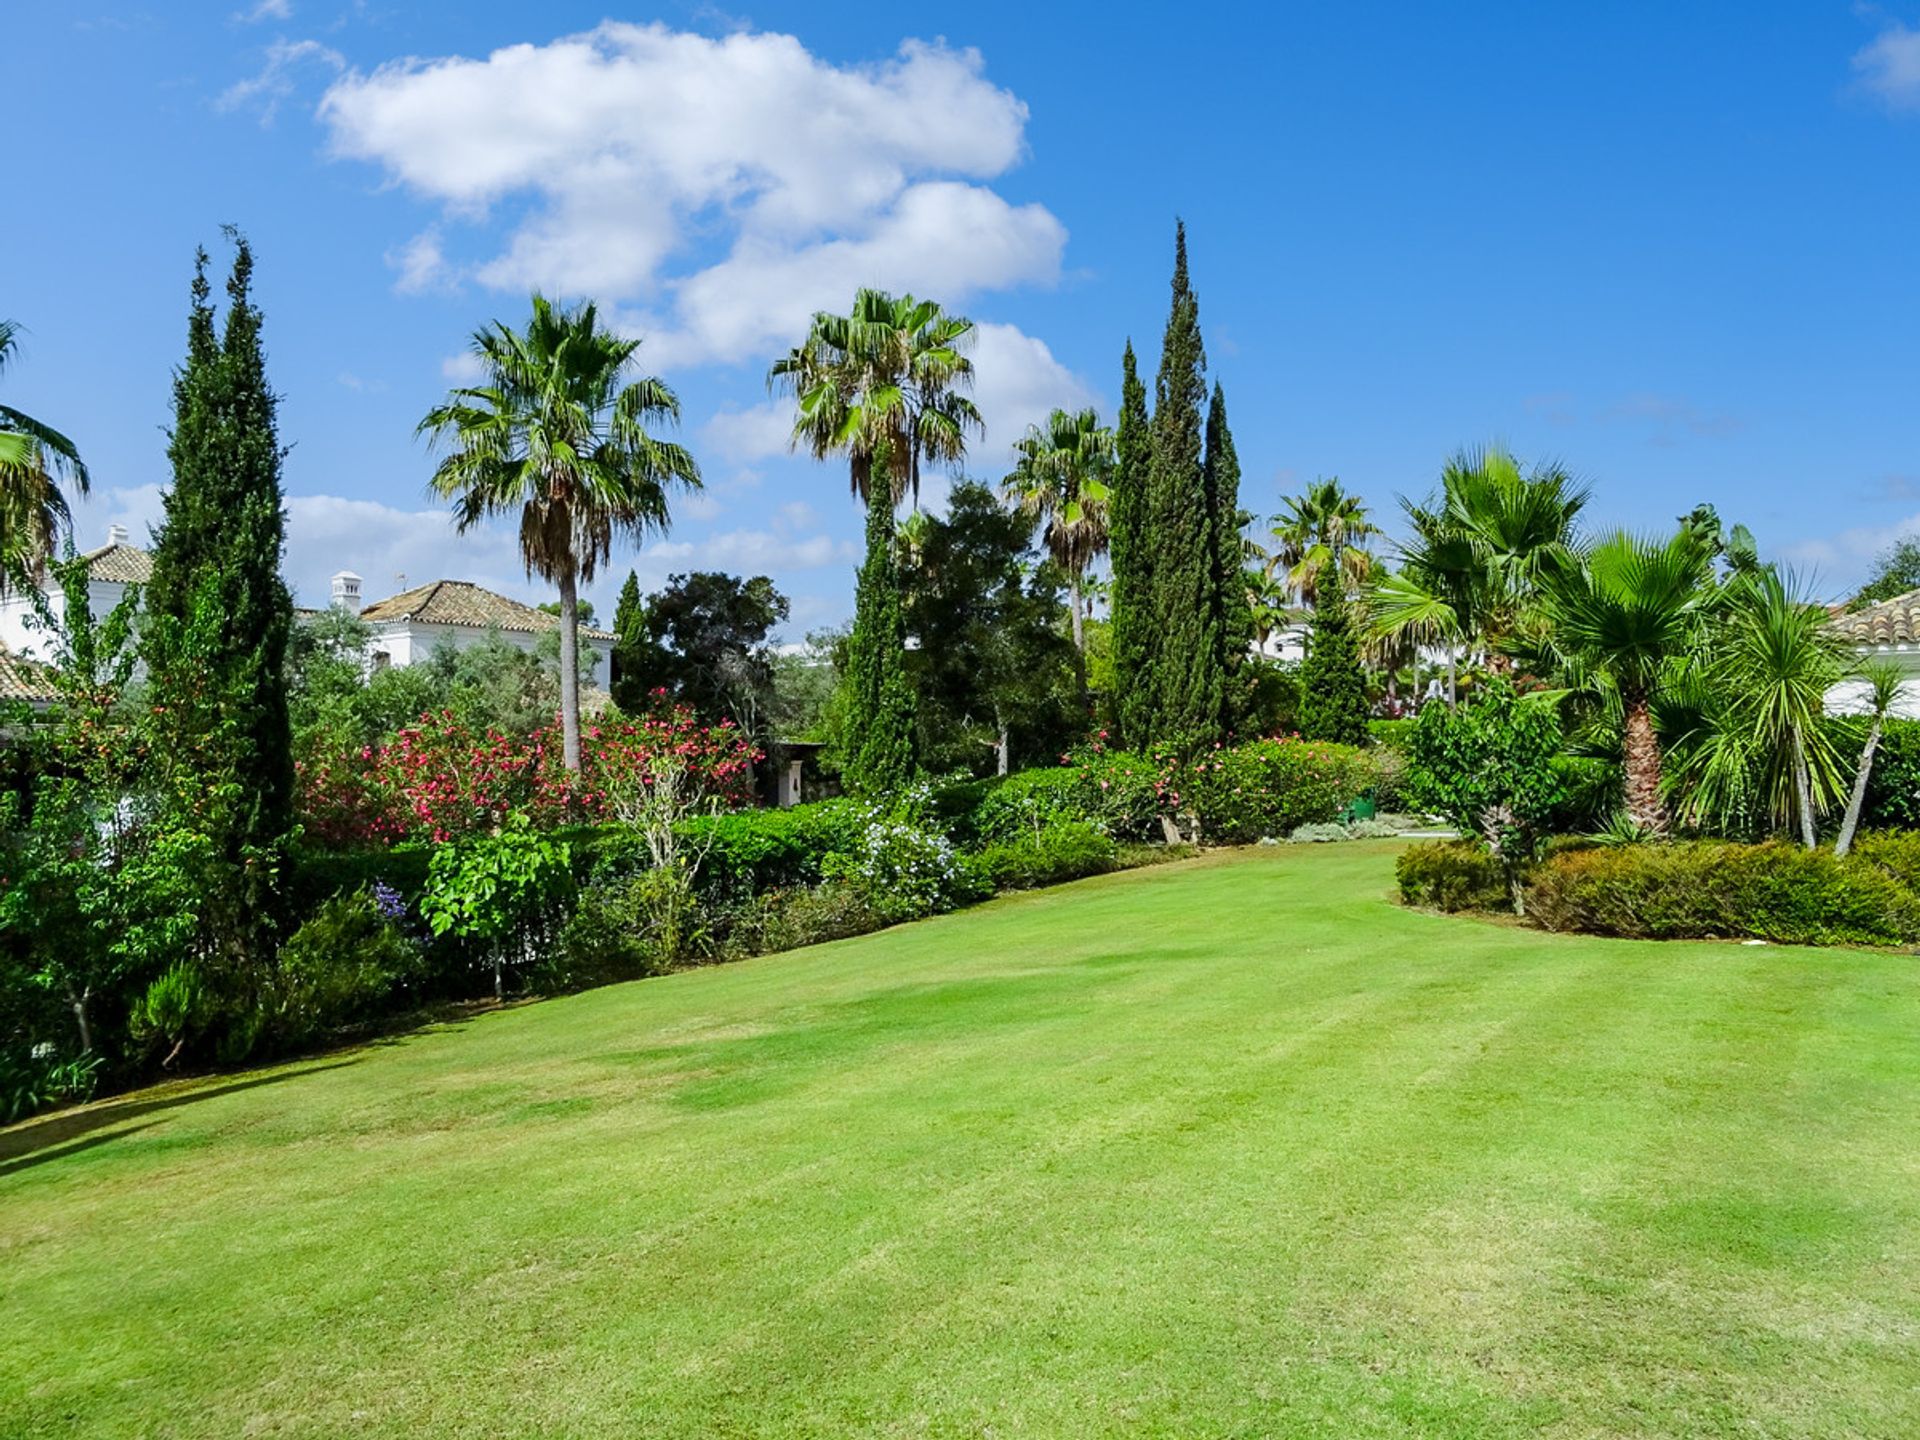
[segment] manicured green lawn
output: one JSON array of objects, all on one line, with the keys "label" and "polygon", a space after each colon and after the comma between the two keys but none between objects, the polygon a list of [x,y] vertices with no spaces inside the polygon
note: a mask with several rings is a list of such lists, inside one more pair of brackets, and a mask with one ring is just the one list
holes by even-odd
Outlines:
[{"label": "manicured green lawn", "polygon": [[1249,851],[1088,882],[861,940],[563,999],[280,1070],[134,1098],[0,1134],[0,1435],[201,1436],[1920,1436],[1920,960],[1866,953],[1576,940],[1402,911],[1389,904],[1390,844]]}]

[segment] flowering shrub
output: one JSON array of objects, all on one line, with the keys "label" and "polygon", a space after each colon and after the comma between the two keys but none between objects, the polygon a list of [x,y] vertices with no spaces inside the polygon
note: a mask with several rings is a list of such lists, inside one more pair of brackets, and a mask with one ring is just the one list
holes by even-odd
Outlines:
[{"label": "flowering shrub", "polygon": [[891,812],[869,806],[853,852],[829,854],[822,864],[827,880],[854,886],[881,917],[890,922],[941,912],[978,895],[982,886],[949,839],[927,820],[925,791],[910,791]]},{"label": "flowering shrub", "polygon": [[423,716],[382,745],[305,761],[299,767],[301,817],[310,835],[333,844],[396,843],[409,839],[441,842],[497,830],[513,815],[524,815],[539,828],[595,821],[620,812],[626,800],[650,788],[663,766],[689,776],[696,791],[729,807],[750,799],[753,764],[761,754],[730,722],[707,727],[684,705],[660,708],[638,720],[589,724],[582,733],[582,770],[576,775],[564,767],[558,722],[521,740],[494,730],[476,734],[449,710]]}]

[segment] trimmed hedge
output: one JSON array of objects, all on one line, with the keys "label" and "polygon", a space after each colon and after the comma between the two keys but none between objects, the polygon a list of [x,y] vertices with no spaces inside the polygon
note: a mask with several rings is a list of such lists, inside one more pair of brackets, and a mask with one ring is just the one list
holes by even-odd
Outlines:
[{"label": "trimmed hedge", "polygon": [[995,890],[1036,888],[1113,871],[1122,863],[1119,848],[1111,838],[1085,822],[1065,820],[1042,831],[1036,838],[1031,833],[1009,842],[991,844],[974,856],[973,864]]},{"label": "trimmed hedge", "polygon": [[1717,840],[1591,848],[1555,854],[1534,869],[1529,881],[1528,914],[1542,928],[1635,938],[1758,938],[1782,943],[1896,945],[1920,939],[1920,895],[1877,862],[1836,859],[1830,850],[1811,851],[1785,842],[1745,845]]},{"label": "trimmed hedge", "polygon": [[848,799],[833,799],[781,809],[740,810],[690,822],[688,827],[712,842],[702,862],[700,880],[705,885],[756,891],[819,883],[828,855],[855,853],[865,824],[859,803]]},{"label": "trimmed hedge", "polygon": [[1511,911],[1511,900],[1504,867],[1477,842],[1466,840],[1428,841],[1409,846],[1396,860],[1396,878],[1404,904],[1451,913],[1463,911]]}]

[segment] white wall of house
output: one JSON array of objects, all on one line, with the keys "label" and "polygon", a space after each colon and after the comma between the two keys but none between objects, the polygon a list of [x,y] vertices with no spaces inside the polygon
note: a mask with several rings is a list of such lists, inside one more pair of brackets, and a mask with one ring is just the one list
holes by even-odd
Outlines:
[{"label": "white wall of house", "polygon": [[[30,596],[17,593],[0,594],[0,646],[19,656],[46,661],[54,657],[54,641],[41,626]],[[88,600],[90,612],[96,621],[104,619],[125,595],[127,586],[121,582],[89,581]],[[56,623],[64,624],[66,607],[64,591],[49,581],[43,593]]]},{"label": "white wall of house", "polygon": [[[1920,719],[1920,647],[1900,645],[1858,647],[1854,653],[1857,664],[1891,664],[1903,674],[1896,702],[1890,713],[1897,718]],[[1864,679],[1852,677],[1830,688],[1825,697],[1825,706],[1829,714],[1861,714],[1869,712],[1871,687]]]},{"label": "white wall of house", "polygon": [[[374,633],[369,645],[369,658],[373,668],[401,668],[427,661],[443,644],[462,651],[484,642],[490,634],[497,634],[503,642],[527,653],[537,650],[541,635],[522,631],[491,631],[475,626],[448,625],[410,620],[369,622]],[[605,688],[611,675],[612,641],[582,634],[580,638],[583,658],[587,665],[587,682]]]}]

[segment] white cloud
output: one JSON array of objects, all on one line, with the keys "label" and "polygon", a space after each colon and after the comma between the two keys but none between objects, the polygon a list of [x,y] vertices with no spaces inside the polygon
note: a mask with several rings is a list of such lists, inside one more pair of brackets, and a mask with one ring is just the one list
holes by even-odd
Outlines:
[{"label": "white cloud", "polygon": [[415,236],[404,245],[388,252],[385,258],[388,265],[399,272],[393,288],[403,294],[419,294],[450,287],[454,278],[444,255],[438,230],[431,228]]},{"label": "white cloud", "polygon": [[240,23],[256,23],[267,19],[286,20],[292,18],[293,8],[290,0],[260,0],[249,10],[237,12],[233,18]]},{"label": "white cloud", "polygon": [[454,384],[461,385],[475,385],[486,375],[485,366],[479,357],[470,351],[462,351],[442,358],[440,369],[443,378]]},{"label": "white cloud", "polygon": [[1920,110],[1920,31],[1896,21],[1891,23],[1870,43],[1854,54],[1851,64],[1860,85],[1892,110]]},{"label": "white cloud", "polygon": [[1920,513],[1883,525],[1857,526],[1826,536],[1807,537],[1776,548],[1778,557],[1797,569],[1822,591],[1850,591],[1868,575],[1874,559],[1896,541],[1907,536],[1920,535]]},{"label": "white cloud", "polygon": [[[1011,446],[1024,435],[1029,425],[1043,421],[1054,408],[1073,410],[1099,405],[1099,398],[1082,378],[1060,363],[1044,342],[1004,323],[983,322],[976,327],[977,337],[972,356],[977,378],[973,397],[987,426],[985,440],[974,445],[974,460],[993,478],[1011,465]],[[1110,425],[1115,417],[1107,412],[1102,418]]]},{"label": "white cloud", "polygon": [[820,534],[796,536],[779,529],[740,529],[713,535],[697,541],[657,541],[647,547],[642,559],[677,570],[721,570],[747,574],[816,569],[857,560],[859,548],[851,541]]},{"label": "white cloud", "polygon": [[[812,310],[844,304],[860,283],[933,294],[955,306],[971,295],[1057,278],[1066,230],[1042,205],[1012,205],[981,183],[1003,173],[1022,157],[1026,106],[986,79],[978,52],[908,40],[888,62],[840,67],[817,58],[791,35],[737,33],[718,38],[612,21],[582,35],[503,48],[484,58],[410,59],[338,78],[319,105],[334,155],[377,163],[392,179],[442,208],[447,223],[481,220],[504,201],[517,217],[502,249],[469,272],[492,289],[596,295],[649,337],[646,361],[657,368],[753,358],[794,341]],[[417,273],[445,273],[435,238],[429,266],[398,265],[404,285]]]},{"label": "white cloud", "polygon": [[280,103],[293,95],[297,74],[319,67],[337,75],[346,68],[345,58],[337,51],[315,40],[286,41],[277,40],[267,47],[263,67],[254,77],[234,83],[217,98],[216,107],[224,112],[246,107],[258,107],[262,125],[272,124]]},{"label": "white cloud", "polygon": [[726,461],[737,464],[746,463],[787,453],[794,421],[792,402],[776,400],[744,409],[725,407],[707,421],[700,431],[704,446]]}]

